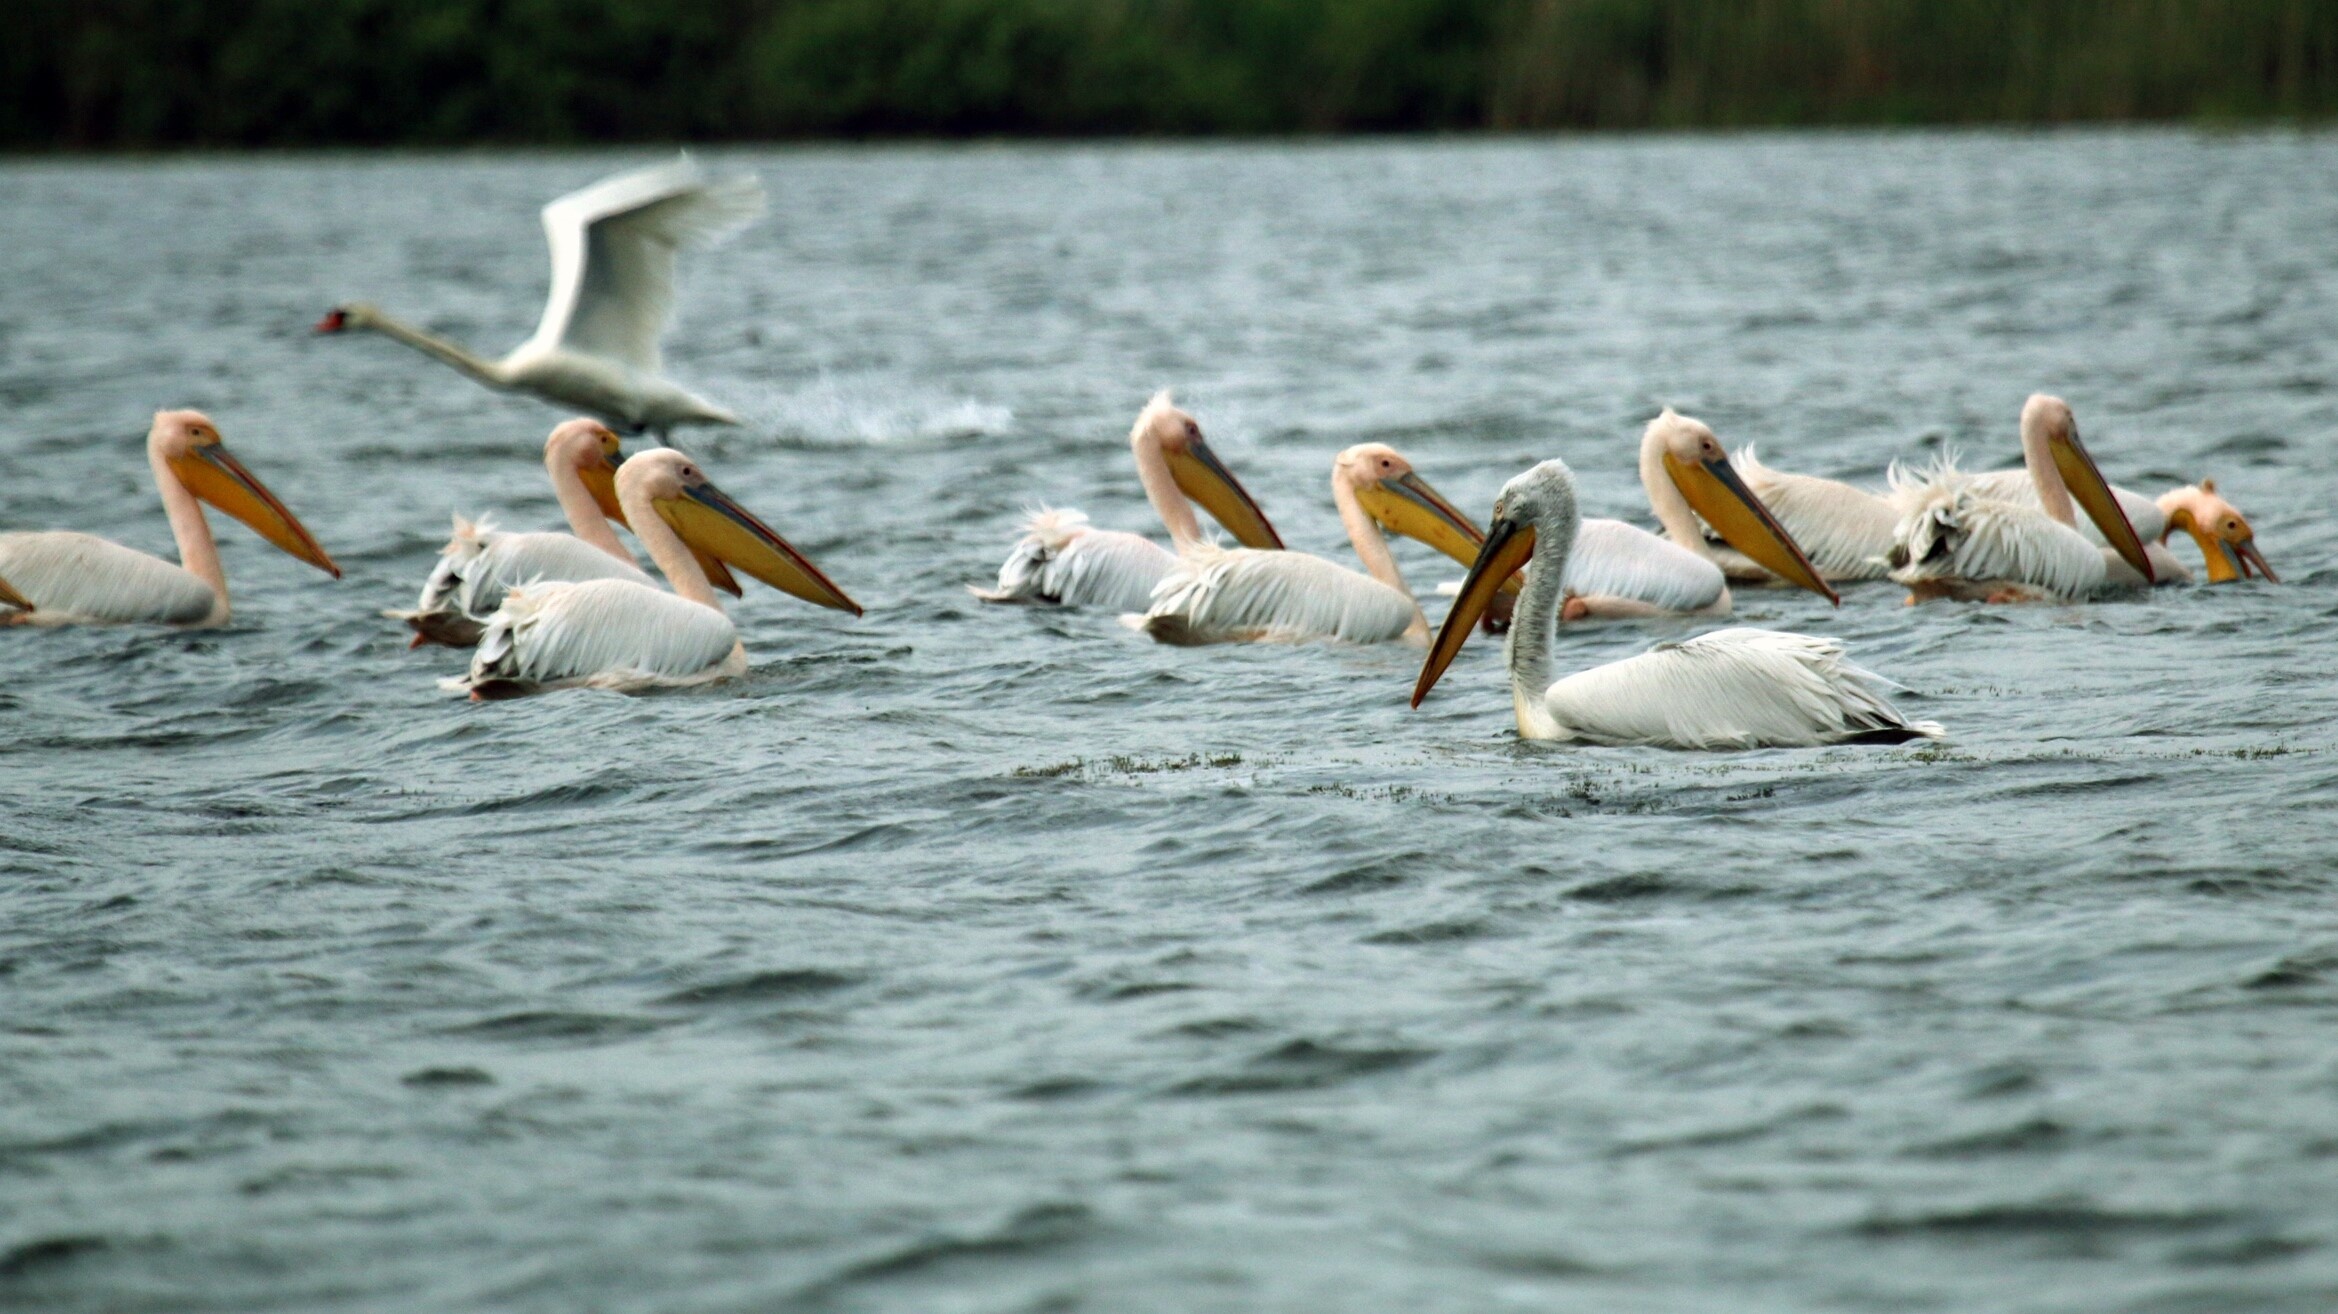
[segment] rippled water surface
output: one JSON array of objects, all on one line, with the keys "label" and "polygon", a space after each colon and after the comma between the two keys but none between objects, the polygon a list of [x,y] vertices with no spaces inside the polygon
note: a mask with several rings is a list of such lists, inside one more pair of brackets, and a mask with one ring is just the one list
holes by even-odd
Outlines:
[{"label": "rippled water surface", "polygon": [[[764,177],[769,218],[688,269],[671,369],[751,422],[686,445],[869,607],[859,621],[757,589],[736,607],[755,668],[734,685],[653,698],[577,693],[473,707],[434,687],[460,658],[407,652],[394,625],[458,510],[554,524],[537,452],[558,411],[480,388],[385,341],[311,337],[325,306],[363,296],[496,353],[528,334],[543,294],[539,202],[647,154],[9,163],[0,167],[0,528],[75,527],[169,549],[139,444],[157,405],[200,405],[348,569],[337,584],[225,526],[238,621],[220,633],[0,630],[0,1307],[48,1310],[2316,1310],[2338,1306],[2338,970],[2333,527],[2338,138],[2115,135],[1760,137],[1279,146],[800,150],[715,157]],[[2005,465],[2027,392],[2067,395],[2111,476],[2147,489],[2216,476],[2287,581],[2078,607],[1906,609],[1892,588],[1739,596],[1748,621],[1839,635],[1955,736],[1946,746],[1708,755],[1519,745],[1492,643],[1473,643],[1422,712],[1405,709],[1417,649],[1159,649],[1102,615],[987,608],[967,597],[1039,500],[1146,526],[1123,435],[1146,394],[1174,384],[1295,546],[1348,559],[1326,488],[1334,450],[1382,439],[1474,514],[1532,460],[1564,455],[1595,512],[1645,516],[1632,471],[1638,425],[1671,402],[1784,467],[1863,479],[1945,444]],[[1698,626],[1570,630],[1559,660],[1588,665]],[[1459,572],[1405,546],[1417,586]]]}]

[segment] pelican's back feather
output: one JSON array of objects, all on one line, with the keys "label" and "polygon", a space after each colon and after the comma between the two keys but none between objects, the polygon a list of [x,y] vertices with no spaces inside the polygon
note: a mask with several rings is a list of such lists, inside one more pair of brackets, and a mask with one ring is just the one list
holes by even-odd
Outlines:
[{"label": "pelican's back feather", "polygon": [[2087,543],[2074,529],[2055,522],[2035,507],[1992,498],[1976,489],[1972,480],[1944,461],[1923,476],[1911,476],[1894,466],[1895,499],[1903,506],[1903,517],[1895,531],[1890,579],[1906,585],[2013,585],[2061,599],[2083,598],[2103,588],[2106,576],[2102,550]]},{"label": "pelican's back feather", "polygon": [[[2034,480],[2026,468],[2014,468],[1970,476],[1973,487],[1992,498],[2027,506],[2041,506]],[[2154,500],[2122,487],[2113,486],[2113,494],[2140,539],[2148,543],[2163,538],[2167,531],[2165,514]],[[2100,531],[2086,515],[2079,515],[2076,527],[2082,536],[2095,546],[2109,546]]]},{"label": "pelican's back feather", "polygon": [[1182,645],[1234,641],[1300,641],[1327,638],[1363,643],[1396,640],[1421,621],[1420,609],[1411,597],[1368,576],[1311,555],[1295,552],[1220,548],[1204,545],[1188,550],[1153,592],[1151,605],[1137,625],[1162,642]]},{"label": "pelican's back feather", "polygon": [[1716,631],[1573,675],[1552,684],[1545,696],[1546,708],[1570,738],[1610,745],[1652,744],[1705,749],[1805,746],[1855,739],[1886,742],[1944,734],[1937,723],[1907,720],[1881,696],[1882,679],[1848,661],[1837,640],[1747,628]]},{"label": "pelican's back feather", "polygon": [[510,592],[480,638],[465,686],[475,691],[522,690],[569,684],[605,684],[617,687],[685,680],[719,669],[739,645],[735,626],[720,610],[625,580],[602,579],[519,587]]},{"label": "pelican's back feather", "polygon": [[71,531],[0,533],[0,574],[38,609],[22,618],[34,624],[87,623],[126,623],[201,624],[211,618],[220,601],[207,584],[175,563],[94,536]]},{"label": "pelican's back feather", "polygon": [[1573,548],[1566,560],[1563,581],[1567,594],[1583,598],[1606,597],[1639,601],[1667,611],[1690,612],[1714,606],[1726,590],[1726,580],[1719,566],[1697,553],[1623,521],[1596,518],[1582,521]]},{"label": "pelican's back feather", "polygon": [[1078,511],[1042,509],[1025,522],[1024,535],[1001,566],[996,590],[970,589],[977,597],[993,602],[1039,602],[1075,606],[1096,606],[1118,611],[1141,611],[1148,606],[1152,590],[1178,563],[1174,554],[1137,534],[1090,528],[1087,517]]}]

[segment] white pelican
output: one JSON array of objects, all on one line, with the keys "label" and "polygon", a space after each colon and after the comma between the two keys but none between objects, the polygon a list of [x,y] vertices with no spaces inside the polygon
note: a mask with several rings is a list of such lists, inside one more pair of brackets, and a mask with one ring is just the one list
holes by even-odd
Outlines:
[{"label": "white pelican", "polygon": [[[2280,581],[2254,545],[2253,532],[2239,510],[2218,493],[2213,479],[2203,479],[2200,484],[2175,488],[2153,499],[2114,485],[2112,490],[2154,566],[2155,584],[2190,583],[2193,575],[2165,545],[2171,533],[2183,528],[2201,550],[2211,584],[2245,579],[2253,569],[2275,584]],[[2025,470],[2007,470],[1972,476],[1972,483],[1992,496],[2033,506],[2040,505],[2035,483]],[[2105,560],[2115,581],[2136,587],[2144,582],[2120,558]],[[2101,533],[2089,520],[2076,526],[2089,541],[2101,546]]]},{"label": "white pelican", "polygon": [[612,578],[524,585],[510,591],[479,641],[467,677],[442,683],[482,701],[560,688],[591,687],[626,690],[699,684],[744,673],[747,655],[692,550],[703,551],[798,598],[859,615],[861,608],[781,537],[713,486],[693,460],[672,449],[657,449],[631,456],[616,475],[617,497],[639,539],[675,589],[671,594],[644,583]]},{"label": "white pelican", "polygon": [[1125,621],[1164,643],[1191,645],[1224,642],[1339,640],[1364,643],[1427,639],[1427,623],[1388,546],[1382,527],[1446,548],[1475,534],[1475,528],[1416,474],[1405,459],[1383,443],[1366,443],[1347,448],[1335,458],[1331,482],[1334,502],[1365,574],[1304,553],[1190,545],[1155,591],[1148,610]]},{"label": "white pelican", "polygon": [[[2035,505],[1991,496],[1945,459],[1920,476],[1893,470],[1894,497],[1904,512],[1890,554],[1892,580],[1910,586],[1909,602],[1942,597],[1995,602],[2082,599],[2108,589],[2152,583],[2156,570],[2112,490],[2081,443],[2073,415],[2064,401],[2039,393],[2026,401],[2020,422],[2025,465],[2037,492]],[[2095,547],[2076,529],[2073,502],[2084,509],[2112,547]]]},{"label": "white pelican", "polygon": [[[1177,554],[1138,534],[1093,528],[1083,513],[1067,510],[1041,510],[1025,521],[1024,534],[1001,567],[996,589],[969,588],[976,597],[993,602],[1028,602],[1103,607],[1122,612],[1141,612],[1147,607],[1154,588],[1177,564]],[[1198,502],[1246,548],[1279,551],[1283,542],[1255,502],[1209,447],[1197,422],[1163,391],[1153,397],[1132,426],[1130,442],[1139,478],[1178,550],[1202,543],[1202,531],[1191,502]]]},{"label": "white pelican", "polygon": [[541,213],[553,257],[550,295],[535,335],[500,360],[489,360],[359,301],[334,308],[315,327],[321,332],[368,329],[388,336],[494,387],[531,393],[560,405],[588,411],[633,431],[646,429],[664,435],[685,424],[736,425],[739,417],[663,378],[659,342],[673,314],[676,253],[680,248],[706,245],[735,231],[761,213],[763,192],[753,176],[710,181],[686,154],[669,163],[613,176],[552,201]]},{"label": "white pelican", "polygon": [[1472,626],[1513,572],[1531,562],[1507,643],[1507,659],[1521,738],[1696,749],[1806,746],[1839,742],[1896,742],[1944,734],[1936,723],[1907,720],[1877,691],[1885,682],[1847,661],[1838,641],[1741,627],[1711,632],[1552,682],[1550,649],[1564,590],[1565,567],[1579,527],[1574,481],[1565,463],[1552,459],[1508,481],[1496,503],[1486,543],[1431,648],[1411,699],[1416,708],[1468,638]]},{"label": "white pelican", "polygon": [[[1836,480],[1775,470],[1761,463],[1751,443],[1732,455],[1732,466],[1806,553],[1810,562],[1830,584],[1886,579],[1890,569],[1887,558],[1902,513],[1889,497]],[[1725,546],[1714,549],[1714,556],[1730,579],[1742,582],[1779,583],[1779,577],[1761,564]]]},{"label": "white pelican", "polygon": [[[428,643],[473,647],[510,588],[532,582],[613,578],[652,583],[614,533],[610,519],[625,523],[615,495],[615,476],[623,457],[618,436],[598,421],[579,418],[557,425],[546,441],[544,461],[554,491],[572,532],[508,532],[495,529],[483,518],[476,522],[456,515],[453,535],[421,591],[415,610],[383,613],[406,622],[413,632],[410,648]],[[715,586],[738,596],[741,587],[719,560],[697,552],[698,562]]]},{"label": "white pelican", "polygon": [[191,410],[157,412],[147,439],[148,457],[181,557],[181,565],[89,535],[68,531],[0,533],[0,576],[9,579],[34,609],[9,616],[11,623],[39,625],[149,623],[195,626],[221,626],[231,618],[228,589],[216,544],[201,506],[205,501],[246,524],[281,551],[340,578],[340,569],[291,512],[222,446],[219,432],[207,416]]},{"label": "white pelican", "polygon": [[[1595,518],[1581,521],[1574,550],[1567,559],[1561,619],[1632,618],[1681,613],[1724,616],[1734,609],[1727,578],[1699,522],[1712,526],[1728,550],[1838,604],[1839,598],[1790,533],[1739,476],[1709,427],[1666,408],[1643,431],[1638,463],[1641,483],[1665,537],[1619,520]],[[1465,536],[1427,541],[1465,565],[1474,564],[1483,537],[1464,516]],[[1488,614],[1500,618],[1519,587],[1513,578]]]}]

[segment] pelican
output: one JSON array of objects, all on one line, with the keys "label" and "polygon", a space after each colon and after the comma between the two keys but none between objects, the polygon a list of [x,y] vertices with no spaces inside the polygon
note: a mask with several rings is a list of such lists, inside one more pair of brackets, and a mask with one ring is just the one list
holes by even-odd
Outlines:
[{"label": "pelican", "polygon": [[1163,643],[1189,645],[1225,642],[1340,640],[1363,643],[1427,640],[1427,623],[1390,550],[1382,527],[1440,546],[1474,535],[1475,527],[1422,480],[1403,457],[1384,444],[1368,443],[1347,448],[1335,458],[1331,483],[1333,499],[1364,573],[1303,553],[1190,545],[1154,592],[1148,610],[1125,620]]},{"label": "pelican", "polygon": [[[610,519],[625,523],[615,495],[615,476],[623,457],[618,436],[598,421],[578,417],[556,427],[546,441],[544,460],[555,495],[570,525],[570,532],[507,532],[455,515],[453,536],[424,585],[415,609],[383,613],[406,622],[414,633],[409,648],[431,643],[460,647],[474,646],[510,588],[530,582],[617,578],[647,585],[652,583],[614,533]],[[718,559],[696,552],[698,562],[715,586],[738,596],[741,587]]]},{"label": "pelican", "polygon": [[[2253,569],[2275,584],[2280,581],[2254,545],[2253,532],[2239,510],[2218,493],[2213,479],[2203,479],[2200,484],[2174,488],[2154,499],[2114,485],[2112,491],[2154,566],[2154,584],[2190,583],[2194,576],[2165,545],[2173,531],[2184,529],[2201,550],[2211,584],[2243,580]],[[2025,470],[2007,470],[1972,476],[1972,483],[1994,497],[2040,506],[2035,483]],[[2115,581],[2132,587],[2145,583],[2121,558],[2106,558],[2106,565]],[[2090,520],[2076,526],[2089,542],[2101,546],[2101,533]]]},{"label": "pelican", "polygon": [[[1885,579],[1889,572],[1888,556],[1902,512],[1888,496],[1830,479],[1775,470],[1762,463],[1751,443],[1732,455],[1732,465],[1744,482],[1802,547],[1822,578],[1833,584]],[[1728,578],[1741,582],[1780,583],[1779,576],[1757,561],[1724,545],[1713,554]]]},{"label": "pelican", "polygon": [[[1893,470],[1894,496],[1904,510],[1890,554],[1892,580],[1910,586],[1909,602],[1944,597],[1995,602],[2080,600],[2105,590],[2154,582],[2155,568],[2111,488],[2083,446],[2070,408],[2061,399],[2038,393],[2026,401],[2020,421],[2024,460],[2036,494],[2036,506],[1992,496],[1945,459],[1920,476]],[[2075,529],[2074,500],[2113,546],[2097,548]]]},{"label": "pelican", "polygon": [[1563,462],[1551,459],[1508,481],[1495,505],[1485,545],[1436,638],[1411,697],[1415,708],[1434,686],[1506,579],[1531,561],[1506,647],[1519,736],[1603,745],[1711,749],[1807,746],[1850,741],[1889,743],[1944,735],[1937,723],[1907,720],[1878,692],[1887,682],[1847,661],[1839,641],[1742,627],[1714,631],[1552,682],[1550,649],[1579,523],[1573,476]]},{"label": "pelican", "polygon": [[[1078,511],[1041,509],[1024,522],[1024,534],[1000,569],[996,589],[968,588],[982,601],[1097,606],[1123,612],[1146,610],[1155,586],[1177,566],[1177,554],[1138,534],[1096,528]],[[1180,551],[1204,541],[1192,504],[1197,501],[1243,546],[1260,550],[1280,550],[1284,543],[1253,499],[1208,446],[1198,423],[1163,391],[1153,397],[1131,426],[1130,443],[1138,473],[1148,498]]]},{"label": "pelican", "polygon": [[628,458],[616,476],[617,498],[637,536],[674,588],[673,593],[620,577],[524,585],[510,590],[479,641],[467,677],[442,683],[479,701],[561,688],[592,687],[625,691],[700,684],[745,673],[747,654],[692,551],[701,550],[781,590],[819,605],[861,614],[861,608],[785,540],[716,488],[691,459],[672,449],[656,449]]},{"label": "pelican", "polygon": [[200,411],[157,411],[147,438],[148,458],[180,553],[181,565],[86,534],[67,531],[0,533],[0,576],[11,580],[31,610],[8,616],[10,623],[43,625],[153,623],[205,628],[226,624],[231,617],[228,588],[215,541],[201,506],[204,501],[246,524],[281,551],[339,578],[342,572],[294,515],[223,447],[217,427]]},{"label": "pelican", "polygon": [[762,191],[753,176],[710,181],[686,153],[672,162],[613,176],[552,201],[541,213],[552,254],[551,293],[535,335],[500,360],[489,360],[359,301],[329,311],[315,328],[322,333],[367,329],[395,339],[494,388],[531,393],[556,404],[592,413],[631,431],[651,430],[662,436],[681,424],[737,425],[738,416],[663,379],[659,342],[673,315],[676,251],[709,244],[737,230],[762,212]]},{"label": "pelican", "polygon": [[[1839,604],[1839,598],[1788,531],[1738,475],[1709,426],[1667,408],[1644,428],[1638,460],[1640,480],[1656,517],[1667,533],[1662,537],[1620,520],[1594,518],[1581,521],[1574,551],[1567,557],[1561,620],[1635,618],[1670,614],[1727,615],[1734,609],[1727,578],[1706,538],[1699,516],[1742,558]],[[1463,517],[1464,533],[1428,541],[1464,565],[1474,564],[1484,536]],[[1519,586],[1511,579],[1489,613],[1497,616]]]}]

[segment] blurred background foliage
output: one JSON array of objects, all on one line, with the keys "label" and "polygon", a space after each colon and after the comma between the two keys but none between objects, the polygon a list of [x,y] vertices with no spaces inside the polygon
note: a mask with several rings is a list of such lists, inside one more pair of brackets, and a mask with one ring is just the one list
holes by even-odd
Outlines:
[{"label": "blurred background foliage", "polygon": [[14,0],[0,57],[0,143],[15,149],[412,143],[427,144],[974,134],[1151,134],[2136,120],[2326,119],[2338,111],[2338,0]]}]

